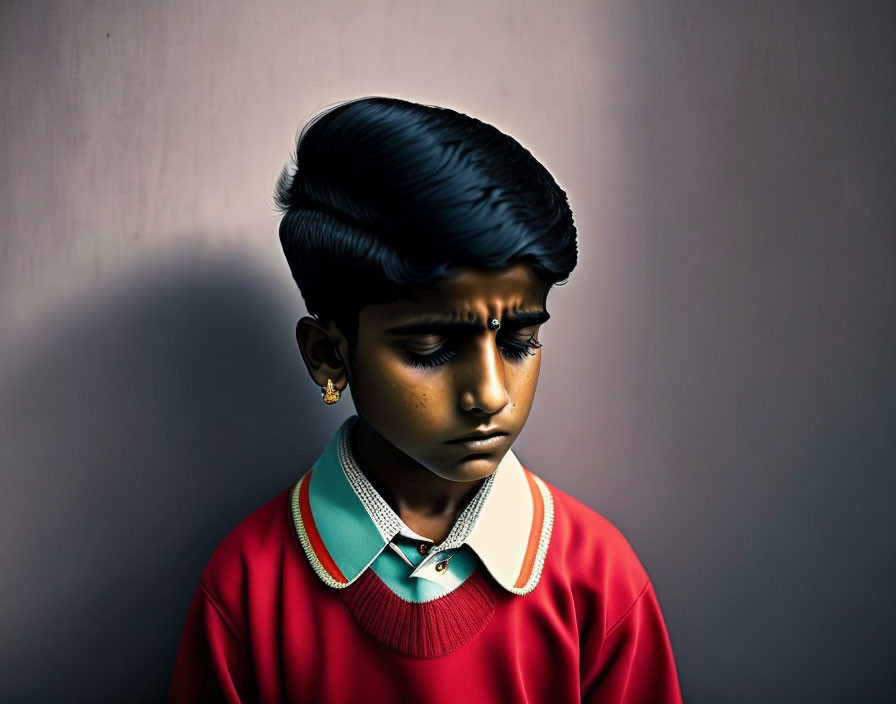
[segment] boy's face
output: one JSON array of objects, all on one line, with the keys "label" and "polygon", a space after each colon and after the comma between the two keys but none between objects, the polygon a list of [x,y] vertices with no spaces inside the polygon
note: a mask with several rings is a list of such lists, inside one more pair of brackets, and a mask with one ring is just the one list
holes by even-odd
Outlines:
[{"label": "boy's face", "polygon": [[545,309],[546,287],[522,264],[503,270],[456,269],[432,288],[417,291],[410,300],[368,306],[360,310],[357,347],[348,374],[354,402],[365,431],[379,436],[376,442],[386,450],[383,461],[412,461],[449,481],[473,481],[490,475],[522,430],[531,408],[539,372],[540,354],[537,332],[548,316]]}]

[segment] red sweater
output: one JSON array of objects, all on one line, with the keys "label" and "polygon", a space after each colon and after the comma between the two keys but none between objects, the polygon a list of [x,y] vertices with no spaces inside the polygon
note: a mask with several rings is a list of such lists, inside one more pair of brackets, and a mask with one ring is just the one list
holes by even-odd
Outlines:
[{"label": "red sweater", "polygon": [[285,491],[246,518],[221,544],[204,571],[183,632],[170,691],[170,702],[283,702],[461,704],[512,702],[664,704],[682,701],[668,637],[651,583],[627,542],[607,520],[559,490],[549,487],[554,500],[554,525],[540,581],[531,593],[521,596],[503,591],[481,567],[457,590],[435,601],[416,605],[400,599],[369,569],[345,590],[330,589],[317,577],[302,550],[290,513],[290,491]]}]

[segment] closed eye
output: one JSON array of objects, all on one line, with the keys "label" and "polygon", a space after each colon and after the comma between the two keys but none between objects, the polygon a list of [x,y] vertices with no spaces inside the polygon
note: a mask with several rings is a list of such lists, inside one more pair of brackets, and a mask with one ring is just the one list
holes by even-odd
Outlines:
[{"label": "closed eye", "polygon": [[424,334],[412,337],[399,343],[407,355],[409,366],[420,369],[427,369],[437,367],[453,359],[459,353],[460,345],[458,341],[444,335],[434,334]]},{"label": "closed eye", "polygon": [[534,356],[537,350],[541,348],[542,344],[537,339],[537,330],[528,329],[528,330],[519,330],[505,336],[498,335],[497,344],[503,355],[512,361],[518,361],[530,356]]},{"label": "closed eye", "polygon": [[432,334],[415,337],[404,342],[403,345],[409,353],[419,356],[427,356],[442,348],[447,343],[447,338],[441,335]]},{"label": "closed eye", "polygon": [[[409,366],[421,369],[431,369],[447,363],[458,355],[462,346],[462,339],[433,334],[418,336],[400,343],[409,358]],[[500,354],[513,363],[533,355],[543,346],[537,339],[537,328],[531,327],[498,335],[496,341]]]}]

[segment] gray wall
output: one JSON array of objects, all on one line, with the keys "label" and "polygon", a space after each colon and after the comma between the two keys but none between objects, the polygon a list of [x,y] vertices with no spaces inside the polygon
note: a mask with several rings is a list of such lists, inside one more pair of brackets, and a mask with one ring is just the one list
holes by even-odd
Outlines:
[{"label": "gray wall", "polygon": [[553,293],[536,409],[517,449],[527,465],[607,515],[627,534],[657,584],[689,702],[890,701],[894,698],[894,461],[896,457],[896,166],[893,134],[896,12],[892,3],[634,1],[548,2],[280,2],[4,2],[0,8],[0,454],[0,701],[157,701],[163,696],[182,619],[204,561],[233,524],[304,471],[349,406],[323,407],[295,352],[291,329],[302,308],[278,249],[271,188],[301,122],[327,103],[364,94],[387,94],[452,106],[493,122],[532,148],[569,192],[581,234],[581,264],[570,283]]}]

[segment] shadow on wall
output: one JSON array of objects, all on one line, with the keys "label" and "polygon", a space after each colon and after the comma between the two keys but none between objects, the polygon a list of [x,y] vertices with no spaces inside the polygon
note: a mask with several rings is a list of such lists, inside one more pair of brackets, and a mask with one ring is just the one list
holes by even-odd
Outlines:
[{"label": "shadow on wall", "polygon": [[296,480],[315,459],[334,428],[351,411],[350,399],[331,410],[323,406],[306,375],[293,339],[294,314],[258,279],[225,266],[198,274],[185,270],[148,280],[70,314],[4,375],[0,392],[0,446],[4,455],[0,515],[2,672],[0,700],[22,702],[64,701],[119,702],[159,701],[164,698],[179,635],[201,569],[222,537],[244,516]]}]

